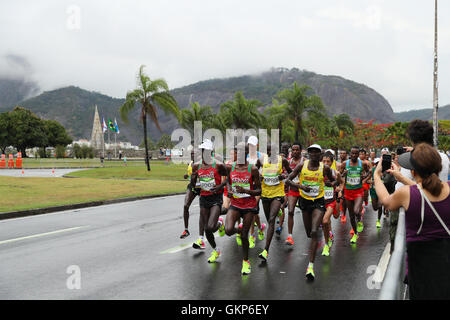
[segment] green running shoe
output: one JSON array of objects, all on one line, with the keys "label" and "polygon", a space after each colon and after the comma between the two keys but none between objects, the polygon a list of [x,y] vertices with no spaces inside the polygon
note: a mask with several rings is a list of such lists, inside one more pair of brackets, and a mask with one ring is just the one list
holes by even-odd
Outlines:
[{"label": "green running shoe", "polygon": [[261,228],[258,233],[258,238],[260,241],[264,240],[264,231],[266,227],[266,225],[267,224],[263,223],[261,224]]},{"label": "green running shoe", "polygon": [[249,239],[249,248],[254,248],[255,246],[256,237],[254,236],[250,236]]},{"label": "green running shoe", "polygon": [[238,245],[238,246],[242,246],[242,241],[241,236],[240,234],[236,234],[236,241]]},{"label": "green running shoe", "polygon": [[192,245],[194,249],[198,249],[202,250],[206,248],[204,241],[200,238],[198,238]]},{"label": "green running shoe", "polygon": [[377,220],[376,226],[377,228],[381,228],[381,224],[379,220]]},{"label": "green running shoe", "polygon": [[249,261],[243,260],[242,269],[241,271],[242,275],[247,275],[251,273],[251,266]]},{"label": "green running shoe", "polygon": [[325,244],[323,248],[322,255],[325,256],[329,256],[329,246]]},{"label": "green running shoe", "polygon": [[219,251],[221,250],[213,250],[213,251],[209,259],[208,258],[208,263],[212,263],[216,261],[219,257],[221,252]]},{"label": "green running shoe", "polygon": [[314,271],[312,266],[309,266],[306,271],[306,272],[305,276],[310,280],[314,280],[315,276]]},{"label": "green running shoe", "polygon": [[259,257],[265,261],[267,261],[268,257],[268,253],[267,250],[262,251],[259,255]]},{"label": "green running shoe", "polygon": [[359,237],[358,234],[354,234],[350,241],[350,243],[356,244],[357,241]]},{"label": "green running shoe", "polygon": [[360,233],[363,231],[364,227],[363,222],[361,221],[357,223],[357,232]]},{"label": "green running shoe", "polygon": [[219,236],[222,237],[225,235],[225,231],[224,222],[222,217],[218,217],[220,218],[218,220],[222,222],[222,223],[218,230]]}]

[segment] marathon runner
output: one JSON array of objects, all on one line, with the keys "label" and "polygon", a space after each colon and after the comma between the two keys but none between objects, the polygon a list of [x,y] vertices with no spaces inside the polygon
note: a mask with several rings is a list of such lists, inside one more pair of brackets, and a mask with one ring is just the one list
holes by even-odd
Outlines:
[{"label": "marathon runner", "polygon": [[[347,205],[345,199],[345,188],[343,188],[338,194],[338,198],[340,203],[341,203],[340,207],[341,215],[341,223],[344,224],[346,223],[346,217]],[[340,163],[340,168],[339,170],[342,177],[343,174],[344,169],[345,171],[345,164],[348,159],[348,155],[347,150],[341,150],[339,154]]]},{"label": "marathon runner", "polygon": [[358,238],[358,233],[362,232],[364,227],[363,223],[361,220],[362,204],[364,195],[363,180],[369,178],[369,169],[368,165],[359,159],[359,147],[355,146],[351,148],[350,159],[345,163],[344,167],[345,187],[345,192],[344,196],[349,213],[353,234],[350,243],[356,243]]},{"label": "marathon runner", "polygon": [[[372,168],[371,163],[367,158],[367,154],[366,150],[362,149],[361,148],[359,155],[360,160],[364,162],[368,165],[370,172],[371,166]],[[370,184],[366,183],[363,183],[364,195],[364,204],[366,208],[368,206],[368,202],[369,194]],[[363,216],[365,212],[365,208],[363,206],[362,210],[362,214]]]},{"label": "marathon runner", "polygon": [[[288,236],[285,242],[288,245],[294,245],[292,234],[293,234],[294,218],[295,208],[300,196],[299,189],[293,185],[287,184],[288,190],[287,196],[288,214]],[[295,142],[292,146],[292,158],[288,160],[290,168],[293,170],[301,163],[305,161],[301,154],[302,147],[299,142]],[[298,185],[299,181],[299,177],[295,176],[292,182]]]},{"label": "marathon runner", "polygon": [[[285,199],[282,205],[278,214],[278,218],[279,218],[277,223],[279,224],[275,231],[276,232],[278,236],[280,236],[283,229],[283,226],[285,218],[285,210],[287,206],[287,195],[289,191],[289,188],[287,184],[283,180],[284,184]],[[287,159],[289,163],[291,157],[287,156],[290,154],[290,148],[289,144],[285,142],[286,143],[283,143],[281,147],[281,151],[280,155],[281,155]],[[285,169],[283,167],[283,173],[281,173],[287,177],[287,173]]]},{"label": "marathon runner", "polygon": [[[223,199],[223,203],[222,208],[221,215],[226,215],[229,207],[230,205],[230,199],[227,195],[227,186],[224,187]],[[227,163],[225,163],[227,167],[232,165],[237,159],[237,148],[235,147],[230,150],[230,159],[225,162]]]},{"label": "marathon runner", "polygon": [[[325,211],[324,188],[325,184],[324,179],[325,175],[332,184],[336,180],[330,167],[320,162],[322,148],[316,144],[312,144],[308,149],[309,160],[301,161],[293,171],[289,175],[287,180],[289,184],[297,186],[300,190],[300,207],[302,211],[304,225],[307,237],[311,239],[309,251],[309,263],[306,272],[306,277],[310,280],[314,280],[315,276],[313,268],[318,244],[318,229],[323,220]],[[293,179],[297,176],[299,177],[299,184],[293,183]]]},{"label": "marathon runner", "polygon": [[322,253],[325,256],[329,256],[329,249],[331,248],[334,238],[331,227],[331,214],[335,219],[339,218],[338,206],[337,201],[336,193],[340,191],[342,180],[340,174],[338,170],[332,168],[333,164],[336,166],[333,153],[329,150],[327,150],[324,155],[323,160],[323,164],[331,168],[333,177],[337,180],[333,182],[328,181],[327,175],[324,177],[325,181],[324,192],[325,206],[326,210],[323,218],[322,225],[325,241],[324,247]]},{"label": "marathon runner", "polygon": [[[256,240],[256,235],[255,226],[259,227],[258,228],[258,238],[260,241],[264,240],[264,231],[266,228],[266,223],[261,223],[260,218],[258,214],[254,216],[254,220],[255,218],[254,224],[251,225],[249,242],[250,240],[250,248],[254,248]],[[258,143],[258,138],[255,136],[249,136],[247,143],[249,150],[247,156],[249,163],[255,166],[258,159],[262,157],[262,152],[257,151]],[[259,214],[259,204],[261,196],[256,196],[258,211]],[[238,234],[236,239],[239,245],[240,238]],[[261,170],[259,170],[259,171],[261,175]]]},{"label": "marathon runner", "polygon": [[[233,162],[232,167],[227,167],[228,173],[227,185],[228,193],[228,197],[230,198],[231,204],[226,217],[225,227],[225,231],[228,236],[235,234],[241,234],[243,253],[243,260],[241,272],[243,276],[251,273],[251,267],[248,255],[249,247],[249,240],[248,236],[249,230],[254,220],[254,215],[258,214],[257,201],[255,197],[261,194],[261,184],[258,170],[255,166],[251,166],[245,156],[245,163]],[[244,143],[238,148],[239,152],[244,152]],[[235,226],[240,219],[244,220],[237,229]]]},{"label": "marathon runner", "polygon": [[[202,160],[198,163],[194,164],[191,179],[191,184],[194,184],[198,176],[201,188],[200,195],[200,215],[205,227],[206,238],[213,249],[213,251],[208,261],[210,263],[215,262],[220,255],[221,251],[216,245],[215,239],[213,233],[218,230],[220,236],[225,236],[224,220],[220,217],[223,200],[223,188],[226,184],[226,178],[222,183],[222,176],[227,176],[227,171],[225,165],[216,161],[212,156],[213,150],[213,143],[206,138],[199,147],[202,152]],[[194,242],[193,247],[198,249],[199,244]]]},{"label": "marathon runner", "polygon": [[380,160],[379,158],[375,158],[372,162],[371,178],[367,182],[372,185],[371,186],[370,191],[369,189],[372,205],[372,207],[374,211],[378,211],[378,215],[376,225],[377,228],[381,228],[381,224],[380,221],[383,211],[381,203],[379,203],[377,194],[376,193],[374,182],[374,173],[377,165]]},{"label": "marathon runner", "polygon": [[[200,183],[197,178],[195,185],[191,185],[192,165],[194,162],[194,149],[191,152],[191,160],[189,164],[187,169],[187,173],[184,177],[184,179],[188,179],[189,181],[184,201],[183,215],[184,221],[185,231],[181,234],[180,238],[183,239],[191,235],[188,229],[189,215],[189,209],[195,197],[200,195]],[[204,232],[204,227],[202,223],[202,219],[199,219],[199,229],[200,237],[198,243],[199,249],[204,249],[205,245],[203,240]]]},{"label": "marathon runner", "polygon": [[272,146],[268,145],[268,154],[257,160],[256,166],[262,169],[262,186],[261,199],[265,215],[269,225],[266,237],[266,242],[265,249],[258,256],[265,261],[267,261],[269,249],[275,228],[275,220],[284,201],[285,194],[284,191],[284,185],[283,181],[286,177],[282,175],[283,168],[289,173],[292,171],[286,158],[279,155],[278,154],[276,163],[271,163]]}]

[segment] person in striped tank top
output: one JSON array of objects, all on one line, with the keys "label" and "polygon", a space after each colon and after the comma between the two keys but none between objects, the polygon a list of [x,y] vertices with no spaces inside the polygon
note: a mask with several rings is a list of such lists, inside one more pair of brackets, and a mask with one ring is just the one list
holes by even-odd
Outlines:
[{"label": "person in striped tank top", "polygon": [[[250,164],[245,155],[243,164],[236,160],[232,165],[227,167],[228,174],[227,181],[228,198],[230,198],[230,206],[226,216],[225,231],[228,236],[239,233],[241,237],[243,253],[243,261],[241,271],[242,275],[248,275],[251,271],[251,265],[248,257],[249,245],[249,230],[254,220],[254,216],[258,214],[257,201],[256,196],[261,195],[261,184],[259,176],[259,172],[256,166]],[[238,154],[248,153],[248,147],[246,148],[243,142],[238,145]],[[241,218],[243,222],[236,229],[236,226]]]}]

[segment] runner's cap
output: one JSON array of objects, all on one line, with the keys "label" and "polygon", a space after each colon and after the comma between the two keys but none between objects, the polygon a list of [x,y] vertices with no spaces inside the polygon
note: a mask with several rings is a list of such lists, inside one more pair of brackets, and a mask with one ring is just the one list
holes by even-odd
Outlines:
[{"label": "runner's cap", "polygon": [[328,149],[324,152],[326,153],[329,152],[333,154],[334,157],[335,153],[334,150],[330,149]]},{"label": "runner's cap", "polygon": [[306,149],[309,151],[311,149],[317,149],[321,151],[322,151],[322,150],[321,146],[317,144],[314,144],[310,146]]},{"label": "runner's cap", "polygon": [[384,148],[380,151],[382,152],[386,152],[389,153],[389,149],[388,148]]},{"label": "runner's cap", "polygon": [[205,139],[201,145],[199,145],[199,149],[211,150],[211,152],[214,148],[213,144],[209,139]]},{"label": "runner's cap", "polygon": [[257,146],[258,142],[258,138],[255,136],[250,136],[248,139],[248,144],[253,144],[251,145]]}]

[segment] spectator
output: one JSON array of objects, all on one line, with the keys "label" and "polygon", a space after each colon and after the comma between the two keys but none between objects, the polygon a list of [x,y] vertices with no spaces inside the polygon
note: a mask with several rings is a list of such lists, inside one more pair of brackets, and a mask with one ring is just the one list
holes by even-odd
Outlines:
[{"label": "spectator", "polygon": [[[375,171],[374,178],[376,192],[381,203],[390,210],[397,210],[401,207],[405,208],[408,274],[409,289],[410,299],[450,299],[450,183],[441,181],[438,175],[442,170],[442,160],[438,152],[429,143],[421,143],[416,145],[413,151],[402,154],[399,158],[399,164],[410,171],[417,184],[405,186],[397,190],[390,196],[381,179],[382,171],[380,162]],[[399,168],[394,165],[395,176],[400,176]]]}]

